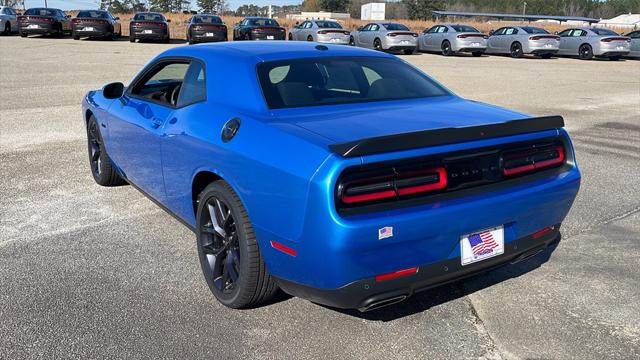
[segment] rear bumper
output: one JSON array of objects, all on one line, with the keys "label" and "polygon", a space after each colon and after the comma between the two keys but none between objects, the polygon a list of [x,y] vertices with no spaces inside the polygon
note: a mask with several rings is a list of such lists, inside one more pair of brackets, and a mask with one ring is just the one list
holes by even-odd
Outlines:
[{"label": "rear bumper", "polygon": [[552,231],[537,238],[530,235],[505,244],[505,253],[476,263],[462,266],[459,258],[419,266],[416,273],[393,279],[381,281],[376,281],[374,277],[355,281],[337,289],[330,290],[314,288],[277,278],[277,282],[281,289],[291,295],[309,300],[313,302],[337,308],[350,309],[354,308],[364,311],[401,301],[418,292],[471,276],[503,265],[514,264],[537,254],[556,242],[560,240],[559,224],[557,224]]},{"label": "rear bumper", "polygon": [[599,43],[593,47],[593,52],[594,56],[600,56],[604,57],[613,56],[625,56],[630,52],[631,48],[629,44],[625,42],[625,43],[621,44],[611,43]]},{"label": "rear bumper", "polygon": [[191,37],[192,41],[199,42],[214,42],[227,41],[227,33],[223,31],[191,31]]},{"label": "rear bumper", "polygon": [[627,56],[629,53],[629,51],[611,51],[609,52],[605,52],[597,55],[595,56],[604,57],[623,56]]},{"label": "rear bumper", "polygon": [[95,27],[94,30],[88,31],[84,30],[85,27],[81,26],[77,27],[74,27],[73,32],[76,36],[77,35],[81,37],[100,37],[109,36],[113,34],[112,28],[108,27]]},{"label": "rear bumper", "polygon": [[402,38],[398,37],[394,38],[385,37],[382,41],[382,46],[384,50],[395,51],[414,49],[417,47],[417,38],[412,37],[408,38]]},{"label": "rear bumper", "polygon": [[54,33],[58,31],[53,25],[54,24],[38,24],[38,28],[30,28],[29,26],[34,24],[21,24],[20,23],[19,28],[22,33],[31,34],[49,34]]},{"label": "rear bumper", "polygon": [[349,43],[350,36],[348,35],[318,35],[316,41],[320,43],[333,44],[342,44],[344,45]]},{"label": "rear bumper", "polygon": [[169,36],[167,30],[158,29],[154,29],[153,28],[152,33],[144,33],[144,31],[149,29],[135,29],[133,32],[135,38],[138,39],[145,39],[154,40],[167,39]]},{"label": "rear bumper", "polygon": [[[251,41],[252,40],[285,40],[286,38],[286,34],[284,33],[268,33],[270,34],[262,33],[251,33],[249,37]],[[272,38],[269,37],[274,37]]]}]

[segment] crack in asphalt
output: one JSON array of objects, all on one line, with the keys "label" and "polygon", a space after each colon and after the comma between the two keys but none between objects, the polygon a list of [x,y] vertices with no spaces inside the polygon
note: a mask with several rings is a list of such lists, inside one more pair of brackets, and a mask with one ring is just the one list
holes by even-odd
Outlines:
[{"label": "crack in asphalt", "polygon": [[471,298],[467,295],[465,299],[470,312],[473,318],[473,324],[480,335],[488,339],[489,343],[485,355],[481,358],[488,359],[497,360],[504,359],[503,353],[497,344],[497,342],[493,338],[485,326],[483,321],[476,309]]},{"label": "crack in asphalt", "polygon": [[592,225],[574,233],[570,233],[565,237],[562,238],[565,240],[570,239],[577,236],[590,232],[598,228],[611,223],[625,218],[631,216],[640,211],[640,206],[638,206],[628,211],[615,215],[614,216],[601,221],[595,221]]}]

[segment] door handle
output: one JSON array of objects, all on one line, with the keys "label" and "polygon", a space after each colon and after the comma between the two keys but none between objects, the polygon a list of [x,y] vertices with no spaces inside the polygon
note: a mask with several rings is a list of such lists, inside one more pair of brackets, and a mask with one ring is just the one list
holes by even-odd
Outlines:
[{"label": "door handle", "polygon": [[151,120],[153,127],[156,128],[160,127],[163,123],[163,120],[159,118],[155,117],[154,116]]}]

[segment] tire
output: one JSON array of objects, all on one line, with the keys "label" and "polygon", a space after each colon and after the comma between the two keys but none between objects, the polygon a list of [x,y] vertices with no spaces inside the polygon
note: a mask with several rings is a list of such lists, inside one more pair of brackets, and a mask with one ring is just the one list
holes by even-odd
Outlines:
[{"label": "tire", "polygon": [[484,52],[480,51],[474,51],[476,52],[472,52],[472,56],[475,57],[480,57],[482,56]]},{"label": "tire", "polygon": [[449,56],[453,55],[453,51],[452,51],[450,42],[446,40],[442,42],[441,47],[441,51],[443,56]]},{"label": "tire", "polygon": [[7,24],[6,22],[5,27],[2,34],[6,36],[10,35],[11,33],[11,25],[9,21],[7,19]]},{"label": "tire", "polygon": [[270,300],[278,292],[278,288],[273,277],[269,274],[261,254],[252,225],[246,211],[234,190],[225,181],[216,181],[207,186],[198,196],[196,234],[199,260],[206,281],[212,293],[221,304],[231,308],[246,308],[258,306]]},{"label": "tire", "polygon": [[87,123],[87,139],[89,163],[92,175],[96,183],[102,186],[118,186],[126,183],[116,171],[106,151],[100,132],[98,125],[94,117],[91,115]]},{"label": "tire", "polygon": [[134,41],[136,40],[134,35],[132,33],[129,37],[129,41],[132,43],[136,42]]},{"label": "tire", "polygon": [[354,37],[352,35],[349,40],[349,45],[352,46],[356,46]]},{"label": "tire", "polygon": [[72,36],[73,40],[80,40],[80,36],[78,35],[74,32]]},{"label": "tire", "polygon": [[413,48],[415,49],[407,49],[403,50],[403,53],[406,55],[411,55],[416,53],[417,52],[417,48]]},{"label": "tire", "polygon": [[314,41],[312,36],[310,34],[307,38],[308,43],[309,42],[313,42]]},{"label": "tire", "polygon": [[584,44],[579,47],[578,55],[581,60],[591,60],[593,57],[593,53],[592,48],[589,44]]},{"label": "tire", "polygon": [[622,56],[616,55],[618,56],[613,56],[609,57],[609,60],[612,61],[617,61],[621,60]]},{"label": "tire", "polygon": [[510,51],[510,56],[513,58],[521,58],[523,55],[522,45],[518,42],[515,42],[511,44]]},{"label": "tire", "polygon": [[543,59],[549,59],[554,55],[552,54],[543,54],[539,56]]},{"label": "tire", "polygon": [[373,46],[374,50],[381,51],[383,51],[381,41],[379,38],[375,38],[374,41]]},{"label": "tire", "polygon": [[29,33],[25,32],[20,31],[19,33],[20,37],[24,38],[28,37],[28,34]]},{"label": "tire", "polygon": [[288,38],[289,41],[293,41],[293,37],[291,33],[289,33]]}]

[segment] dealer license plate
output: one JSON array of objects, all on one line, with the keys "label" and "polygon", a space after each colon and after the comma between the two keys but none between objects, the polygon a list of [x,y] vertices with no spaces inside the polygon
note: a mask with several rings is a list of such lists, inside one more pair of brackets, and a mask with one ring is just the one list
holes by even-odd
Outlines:
[{"label": "dealer license plate", "polygon": [[267,35],[267,39],[269,40],[273,40],[274,38],[274,36],[272,35]]},{"label": "dealer license plate", "polygon": [[141,33],[146,34],[152,34],[153,32],[153,30],[143,30],[143,32]]},{"label": "dealer license plate", "polygon": [[31,29],[35,29],[39,28],[39,25],[33,24],[32,24],[27,27],[27,28]]},{"label": "dealer license plate", "polygon": [[206,35],[204,36],[208,37],[212,37],[215,35],[211,32],[208,32],[204,34]]},{"label": "dealer license plate", "polygon": [[403,40],[402,39],[401,44],[408,44],[411,42],[407,40]]},{"label": "dealer license plate", "polygon": [[83,31],[94,31],[94,28],[92,27],[85,27],[84,26]]},{"label": "dealer license plate", "polygon": [[480,43],[476,42],[474,43],[473,43],[470,45],[476,47],[480,46]]},{"label": "dealer license plate", "polygon": [[463,266],[490,258],[504,253],[504,230],[503,226],[499,226],[493,228],[462,236],[460,241],[461,253],[461,263]]}]

